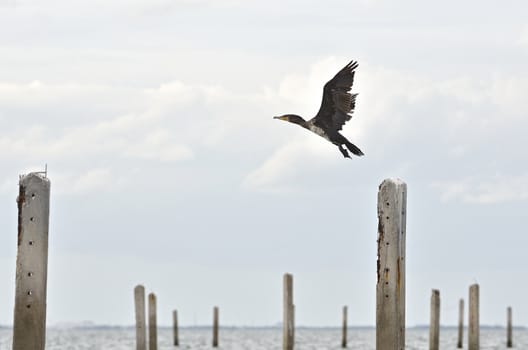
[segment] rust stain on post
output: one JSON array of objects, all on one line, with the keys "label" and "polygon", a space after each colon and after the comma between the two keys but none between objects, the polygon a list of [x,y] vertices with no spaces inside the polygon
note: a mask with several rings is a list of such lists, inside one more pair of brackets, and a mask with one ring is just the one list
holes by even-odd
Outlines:
[{"label": "rust stain on post", "polygon": [[17,244],[19,247],[21,243],[22,227],[22,209],[23,205],[25,202],[25,188],[26,187],[21,184],[19,187],[19,194],[17,198],[18,216],[18,231]]},{"label": "rust stain on post", "polygon": [[401,274],[400,259],[397,259],[397,289],[398,297],[400,297],[401,287]]},{"label": "rust stain on post", "polygon": [[[381,253],[382,243],[384,240],[384,226],[382,220],[378,220],[378,237],[377,244],[378,242],[377,262],[377,281],[379,284],[381,273]],[[379,213],[378,216],[381,217],[383,213]]]}]

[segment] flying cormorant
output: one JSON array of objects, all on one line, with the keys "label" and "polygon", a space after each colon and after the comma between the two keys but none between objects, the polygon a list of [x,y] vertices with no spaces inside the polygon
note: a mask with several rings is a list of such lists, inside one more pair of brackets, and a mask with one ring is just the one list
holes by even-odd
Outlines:
[{"label": "flying cormorant", "polygon": [[320,109],[315,117],[307,121],[298,115],[290,114],[274,117],[275,118],[297,124],[309,130],[326,139],[338,147],[345,158],[351,158],[348,152],[343,146],[344,145],[354,154],[358,156],[364,156],[363,152],[339,133],[345,123],[351,119],[354,110],[357,93],[351,94],[349,92],[353,84],[355,70],[358,66],[357,61],[352,61],[343,68],[329,81],[324,85],[323,97]]}]

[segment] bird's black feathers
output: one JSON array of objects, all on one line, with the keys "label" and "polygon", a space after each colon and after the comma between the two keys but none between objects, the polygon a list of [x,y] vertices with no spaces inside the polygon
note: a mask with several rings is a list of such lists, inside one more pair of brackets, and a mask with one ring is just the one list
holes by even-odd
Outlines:
[{"label": "bird's black feathers", "polygon": [[355,70],[358,66],[357,61],[351,61],[334,76],[331,80],[326,83],[324,87],[322,103],[318,113],[312,120],[313,124],[322,128],[335,131],[339,131],[346,122],[351,119],[353,111],[355,107],[355,102],[357,94],[349,94],[354,81]]},{"label": "bird's black feathers", "polygon": [[345,123],[351,119],[355,106],[357,94],[353,94],[349,93],[353,85],[355,70],[358,66],[357,61],[352,61],[343,68],[329,81],[325,84],[323,92],[323,97],[320,109],[315,117],[307,121],[297,115],[288,114],[275,118],[297,124],[326,139],[338,147],[345,158],[351,158],[348,151],[352,152],[355,156],[364,156],[363,152],[356,146],[339,133]]}]

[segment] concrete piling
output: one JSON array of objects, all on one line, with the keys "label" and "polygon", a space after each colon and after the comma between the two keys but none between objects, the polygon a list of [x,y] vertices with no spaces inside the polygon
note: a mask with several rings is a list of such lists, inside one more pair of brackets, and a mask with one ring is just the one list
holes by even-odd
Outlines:
[{"label": "concrete piling", "polygon": [[460,299],[459,302],[459,309],[458,330],[458,335],[457,348],[463,348],[463,343],[464,323],[464,299]]},{"label": "concrete piling", "polygon": [[346,348],[347,346],[347,328],[348,330],[347,323],[347,318],[348,310],[347,306],[343,306],[343,309],[342,314],[343,312],[342,318],[343,316],[342,325],[342,337],[341,346],[342,348]]},{"label": "concrete piling", "polygon": [[157,350],[157,313],[156,296],[153,292],[148,295],[148,302],[149,324],[148,323],[149,330],[149,350]]},{"label": "concrete piling", "polygon": [[18,209],[18,247],[16,265],[16,278],[13,332],[13,341],[12,346],[13,350],[41,350],[45,349],[47,280],[48,243],[50,191],[50,180],[41,173],[31,173],[20,177],[19,186],[19,194],[17,199]]},{"label": "concrete piling", "polygon": [[376,350],[404,350],[405,346],[405,253],[406,231],[406,199],[407,187],[405,183],[398,179],[387,179],[380,185],[378,195],[378,249],[377,272],[376,301]]},{"label": "concrete piling", "polygon": [[146,337],[146,330],[145,307],[145,288],[141,285],[137,285],[134,289],[135,312],[136,324],[136,350],[147,350]]},{"label": "concrete piling", "polygon": [[468,335],[468,350],[479,350],[479,335],[480,331],[479,318],[479,284],[472,284],[469,289],[469,312]]},{"label": "concrete piling", "polygon": [[293,293],[293,276],[290,274],[284,274],[283,279],[283,350],[293,350],[294,346],[294,316]]},{"label": "concrete piling", "polygon": [[507,309],[507,348],[511,348],[513,347],[512,334],[512,309],[513,308],[509,307]]},{"label": "concrete piling", "polygon": [[178,323],[178,319],[177,310],[174,310],[173,313],[173,345],[175,346],[179,346],[179,336]]},{"label": "concrete piling", "polygon": [[218,347],[219,341],[219,308],[215,306],[213,309],[213,335],[212,346],[214,347]]},{"label": "concrete piling", "polygon": [[429,350],[439,350],[440,313],[440,294],[438,290],[433,289],[431,297],[430,323],[429,346]]}]

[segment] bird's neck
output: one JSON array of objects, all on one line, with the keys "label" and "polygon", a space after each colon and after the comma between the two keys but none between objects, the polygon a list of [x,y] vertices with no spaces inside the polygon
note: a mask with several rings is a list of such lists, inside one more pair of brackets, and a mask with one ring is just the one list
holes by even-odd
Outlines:
[{"label": "bird's neck", "polygon": [[305,128],[309,129],[309,123],[305,120],[303,118],[299,117],[299,118],[292,121],[291,122],[295,124],[297,124]]}]

